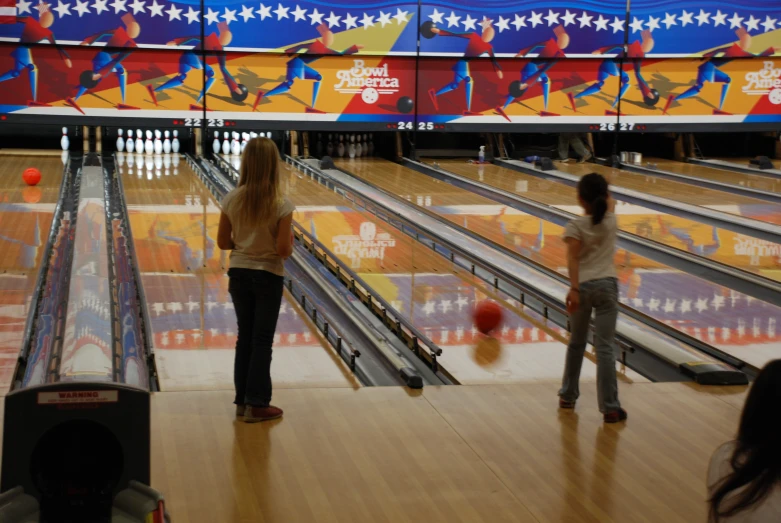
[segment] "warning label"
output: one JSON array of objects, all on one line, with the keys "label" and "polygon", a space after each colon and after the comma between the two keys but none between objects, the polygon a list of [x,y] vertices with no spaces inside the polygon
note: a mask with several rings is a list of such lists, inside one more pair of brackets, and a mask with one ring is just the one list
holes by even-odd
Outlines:
[{"label": "warning label", "polygon": [[38,405],[53,404],[101,403],[112,403],[118,401],[118,391],[73,391],[51,392],[42,392],[38,393]]}]

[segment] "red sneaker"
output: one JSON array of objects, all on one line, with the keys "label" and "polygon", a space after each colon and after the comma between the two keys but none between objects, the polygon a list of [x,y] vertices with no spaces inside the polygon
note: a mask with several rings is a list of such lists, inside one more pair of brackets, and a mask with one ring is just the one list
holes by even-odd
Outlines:
[{"label": "red sneaker", "polygon": [[283,410],[274,406],[262,407],[257,407],[247,406],[244,415],[244,421],[247,423],[254,423],[276,419],[280,418],[283,414]]},{"label": "red sneaker", "polygon": [[566,400],[562,398],[559,398],[559,408],[562,409],[574,409],[576,405],[576,401],[572,401]]},{"label": "red sneaker", "polygon": [[621,407],[618,411],[612,411],[604,414],[604,423],[615,423],[627,420],[628,415],[626,411]]}]

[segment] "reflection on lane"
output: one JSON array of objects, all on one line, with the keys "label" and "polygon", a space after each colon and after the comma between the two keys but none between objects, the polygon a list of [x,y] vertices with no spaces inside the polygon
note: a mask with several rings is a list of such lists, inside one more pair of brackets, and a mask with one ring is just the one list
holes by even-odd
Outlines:
[{"label": "reflection on lane", "polygon": [[[226,253],[215,246],[220,210],[210,193],[185,163],[180,163],[178,155],[159,161],[163,167],[158,175],[154,162],[147,164],[146,158],[119,166],[124,185],[136,255],[146,298],[161,384],[164,390],[232,389],[236,320],[228,289]],[[358,386],[354,377],[301,316],[298,308],[286,294],[282,304],[275,338],[272,376],[276,388],[307,386],[320,387]],[[172,169],[164,169],[168,161]]]},{"label": "reflection on lane", "polygon": [[749,188],[770,193],[781,194],[781,179],[755,174],[744,173],[711,167],[699,164],[680,162],[672,160],[656,158],[646,158],[646,161],[660,170],[697,178]]},{"label": "reflection on lane", "polygon": [[[674,270],[627,251],[618,251],[617,258],[621,301],[659,321],[667,323],[697,338],[758,367],[781,354],[781,334],[776,332],[776,319],[781,317],[780,308],[682,272]],[[419,173],[397,164],[382,160],[353,160],[336,162],[343,168],[377,186],[428,209],[455,224],[466,227],[488,239],[559,272],[566,273],[565,245],[561,239],[563,228]],[[555,191],[559,184],[552,184],[550,190]]]}]

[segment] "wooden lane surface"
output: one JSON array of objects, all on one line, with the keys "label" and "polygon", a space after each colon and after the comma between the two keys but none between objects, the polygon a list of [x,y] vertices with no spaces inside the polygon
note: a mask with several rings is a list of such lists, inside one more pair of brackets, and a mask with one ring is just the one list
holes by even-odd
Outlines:
[{"label": "wooden lane surface", "polygon": [[[22,342],[31,297],[34,293],[37,279],[62,180],[63,165],[59,158],[21,155],[13,155],[0,158],[0,246],[0,306],[2,310],[0,317],[0,395],[5,395],[9,388]],[[41,182],[35,187],[26,186],[22,180],[22,172],[29,167],[37,168],[42,174]]]},{"label": "wooden lane surface", "polygon": [[655,158],[645,158],[646,162],[653,164],[660,170],[667,171],[687,176],[751,189],[781,195],[781,179],[775,179],[771,177],[726,170],[693,163],[680,162],[672,160]]},{"label": "wooden lane surface", "polygon": [[[177,168],[179,174],[148,178],[146,169],[141,169],[141,176],[124,164],[122,173],[135,248],[151,321],[156,359],[163,390],[232,390],[236,319],[229,293],[225,253],[216,248],[216,235],[219,219],[219,208],[209,192],[183,161]],[[354,376],[322,338],[292,298],[286,293],[281,307],[275,340],[272,373],[275,388],[296,387],[359,387]]]},{"label": "wooden lane surface", "polygon": [[[778,271],[778,257],[781,253],[781,245],[768,242],[760,242],[766,249],[759,248],[759,242],[728,230],[721,230],[693,220],[659,212],[651,209],[619,201],[616,210],[619,227],[625,232],[648,238],[657,242],[776,280],[781,282],[781,275]],[[547,180],[492,164],[471,164],[461,160],[441,160],[425,159],[428,164],[437,163],[441,168],[466,178],[484,183],[517,195],[576,214],[583,212],[578,203],[576,189],[568,185]]]},{"label": "wooden lane surface", "polygon": [[172,519],[189,523],[236,522],[335,522],[344,523],[421,521],[438,522],[518,522],[627,523],[657,521],[684,523],[706,520],[705,479],[709,456],[719,445],[735,436],[744,388],[715,390],[676,384],[637,384],[620,386],[620,397],[630,416],[625,425],[604,425],[597,410],[594,387],[584,387],[575,412],[556,411],[556,385],[550,383],[471,387],[427,387],[422,394],[393,388],[279,390],[276,401],[286,410],[283,420],[251,426],[235,421],[229,392],[156,393],[152,401],[152,486],[163,491]]},{"label": "wooden lane surface", "polygon": [[[354,207],[351,202],[306,177],[292,171],[287,183],[289,195],[297,207],[295,219],[329,249],[349,266],[400,313],[444,350],[439,362],[462,383],[468,384],[525,382],[538,380],[559,381],[563,367],[566,333],[536,313],[504,295],[495,293],[488,284],[373,216]],[[478,335],[472,325],[472,311],[475,302],[487,297],[494,299],[503,307],[504,321],[502,330],[496,333],[496,340],[487,340]],[[361,250],[361,244],[372,242],[368,238],[382,239],[389,245],[381,252],[369,248]],[[645,381],[639,375],[619,365],[621,379],[631,381]],[[583,367],[583,380],[595,380],[596,366],[588,362]],[[592,363],[595,357],[589,352],[587,357]]]},{"label": "wooden lane surface", "polygon": [[555,168],[573,175],[582,176],[591,172],[598,172],[607,178],[609,182],[615,185],[647,194],[723,212],[778,225],[781,224],[781,205],[775,204],[752,198],[664,179],[650,175],[645,175],[617,169],[593,163],[577,164],[557,162]]},{"label": "wooden lane surface", "polygon": [[[756,166],[750,165],[750,161],[755,159],[757,157],[741,157],[737,158],[733,157],[723,157],[719,158],[708,158],[710,159],[717,160],[730,163],[742,168],[754,169],[761,172]],[[781,170],[781,161],[777,158],[769,158],[775,171]]]},{"label": "wooden lane surface", "polygon": [[[758,367],[777,357],[781,348],[781,336],[774,325],[781,312],[780,308],[680,271],[673,270],[624,251],[617,256],[621,302],[637,310]],[[460,189],[395,163],[380,159],[336,161],[338,166],[387,191],[426,208],[457,225],[468,227],[471,231],[554,270],[565,271],[565,245],[561,238],[563,227],[534,218],[466,190]],[[542,235],[535,237],[535,233],[542,224]]]}]

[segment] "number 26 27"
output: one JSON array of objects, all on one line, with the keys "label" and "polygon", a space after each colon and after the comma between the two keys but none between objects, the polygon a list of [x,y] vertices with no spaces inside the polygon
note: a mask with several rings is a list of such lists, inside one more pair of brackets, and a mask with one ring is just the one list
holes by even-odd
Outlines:
[{"label": "number 26 27", "polygon": [[[616,123],[600,123],[600,131],[616,131]],[[633,130],[635,123],[620,123],[618,129],[621,131],[629,131]]]}]

